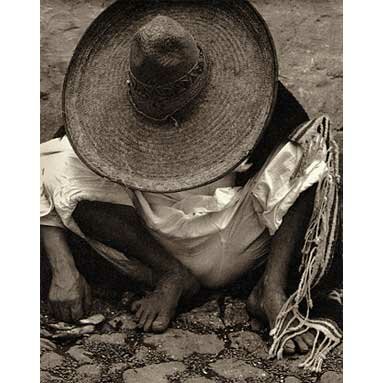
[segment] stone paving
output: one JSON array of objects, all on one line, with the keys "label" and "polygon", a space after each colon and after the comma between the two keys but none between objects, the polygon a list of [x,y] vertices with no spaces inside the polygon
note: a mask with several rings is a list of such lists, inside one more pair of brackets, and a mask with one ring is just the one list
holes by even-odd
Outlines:
[{"label": "stone paving", "polygon": [[144,333],[136,327],[134,317],[121,302],[111,303],[96,297],[96,306],[106,317],[105,321],[96,327],[95,333],[86,335],[78,339],[60,341],[51,339],[51,330],[47,324],[54,321],[46,311],[46,304],[42,301],[41,374],[41,382],[126,383],[159,383],[166,382],[181,383],[228,382],[299,383],[338,383],[342,381],[342,347],[339,347],[330,354],[321,374],[311,373],[303,370],[298,366],[304,356],[298,356],[278,361],[269,359],[267,350],[270,342],[266,332],[258,333],[252,331],[243,298],[225,296],[226,292],[206,298],[206,302],[184,312],[173,321],[171,327],[163,334]]}]

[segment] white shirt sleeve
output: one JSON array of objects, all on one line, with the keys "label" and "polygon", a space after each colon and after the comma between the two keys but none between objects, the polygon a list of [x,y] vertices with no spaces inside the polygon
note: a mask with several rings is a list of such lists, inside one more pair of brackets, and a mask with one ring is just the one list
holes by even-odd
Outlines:
[{"label": "white shirt sleeve", "polygon": [[106,202],[133,206],[132,195],[130,191],[122,186],[96,174],[80,161],[70,144],[68,139],[65,135],[63,138],[54,139],[41,144],[40,149],[41,154],[40,161],[41,176],[40,189],[40,221],[42,225],[66,227],[79,233],[79,229],[73,220],[72,214],[78,203],[82,200]]},{"label": "white shirt sleeve", "polygon": [[260,172],[257,177],[252,192],[257,202],[259,218],[264,224],[272,235],[278,230],[287,211],[295,202],[300,194],[316,183],[327,173],[328,169],[325,161],[326,155],[326,145],[320,138],[319,134],[311,137],[308,141],[309,143],[307,147],[299,143],[289,141],[280,147]]}]

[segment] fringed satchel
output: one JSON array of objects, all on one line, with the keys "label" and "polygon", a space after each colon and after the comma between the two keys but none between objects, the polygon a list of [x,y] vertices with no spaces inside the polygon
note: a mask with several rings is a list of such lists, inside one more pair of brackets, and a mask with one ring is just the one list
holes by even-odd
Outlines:
[{"label": "fringed satchel", "polygon": [[[318,183],[316,191],[314,206],[310,222],[305,235],[300,268],[301,276],[297,290],[290,296],[282,308],[276,320],[275,326],[270,333],[274,339],[269,352],[271,356],[281,359],[284,346],[288,340],[310,331],[316,335],[311,352],[300,367],[319,372],[326,355],[340,343],[342,338],[342,332],[336,323],[330,319],[312,319],[312,310],[315,303],[312,292],[330,268],[335,252],[335,247],[339,228],[340,210],[340,195],[339,152],[338,147],[331,134],[330,123],[328,116],[321,117],[300,125],[289,139],[300,144],[306,153],[309,149],[311,137],[320,135],[325,141],[327,149],[326,158],[328,172]],[[342,294],[340,290],[333,290],[328,297],[342,304]],[[301,169],[304,169],[305,155],[303,155]]]}]

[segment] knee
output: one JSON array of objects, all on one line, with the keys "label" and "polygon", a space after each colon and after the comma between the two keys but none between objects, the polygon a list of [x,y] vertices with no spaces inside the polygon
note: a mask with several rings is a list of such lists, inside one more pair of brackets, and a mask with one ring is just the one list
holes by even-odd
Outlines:
[{"label": "knee", "polygon": [[136,211],[132,206],[121,205],[96,201],[91,201],[83,200],[78,203],[73,213],[73,218],[79,226],[86,226],[94,224],[95,222],[110,221],[117,223],[123,223],[129,226],[132,225],[139,225],[140,220]]},{"label": "knee", "polygon": [[136,210],[130,206],[120,205],[95,201],[80,201],[73,214],[73,218],[83,233],[87,236],[117,248],[123,248],[127,242],[136,241],[142,229],[142,224]]},{"label": "knee", "polygon": [[94,212],[96,209],[96,203],[92,201],[87,201],[83,200],[85,201],[80,201],[77,205],[73,213],[72,212],[72,216],[82,231],[84,229],[86,232],[86,229],[91,223],[94,218]]}]

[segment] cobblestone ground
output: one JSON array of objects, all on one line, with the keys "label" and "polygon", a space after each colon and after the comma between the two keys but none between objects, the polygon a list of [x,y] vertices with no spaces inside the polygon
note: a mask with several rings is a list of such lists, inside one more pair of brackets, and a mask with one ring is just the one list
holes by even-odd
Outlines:
[{"label": "cobblestone ground", "polygon": [[136,327],[133,315],[129,311],[128,307],[131,301],[132,293],[107,299],[104,292],[96,289],[94,312],[103,313],[105,320],[97,326],[94,332],[78,339],[51,339],[55,332],[49,325],[55,321],[47,314],[45,302],[42,302],[41,327],[41,383],[52,382],[148,383],[177,382],[193,383],[216,382],[227,383],[231,382],[296,383],[303,382],[338,383],[342,382],[342,345],[331,353],[325,363],[322,373],[318,374],[302,370],[299,366],[304,357],[298,356],[278,361],[269,359],[267,351],[270,341],[266,331],[259,333],[252,331],[245,305],[245,297],[238,296],[239,287],[207,295],[202,302],[197,303],[180,313],[167,331],[163,334],[144,333]]},{"label": "cobblestone ground", "polygon": [[[279,361],[268,359],[267,352],[269,341],[267,333],[257,334],[251,330],[245,307],[245,296],[239,296],[228,290],[210,296],[202,303],[195,305],[179,315],[168,331],[162,335],[144,334],[137,329],[133,318],[127,309],[126,298],[119,297],[111,299],[103,293],[97,293],[93,312],[102,313],[106,318],[104,322],[98,325],[93,333],[77,340],[53,341],[48,323],[53,321],[47,312],[45,302],[41,306],[41,382],[117,382],[142,383],[181,382],[192,383],[215,382],[240,382],[293,383],[304,382],[337,383],[342,381],[342,346],[338,347],[328,358],[321,374],[308,373],[298,367],[302,356]],[[332,118],[338,141],[342,143],[342,14],[341,1],[299,1],[262,0],[254,2],[268,23],[276,43],[280,67],[280,79],[302,104],[311,117],[325,112]],[[41,0],[41,141],[47,140],[62,125],[60,93],[65,71],[73,50],[85,28],[96,15],[113,1],[89,0]]]}]

